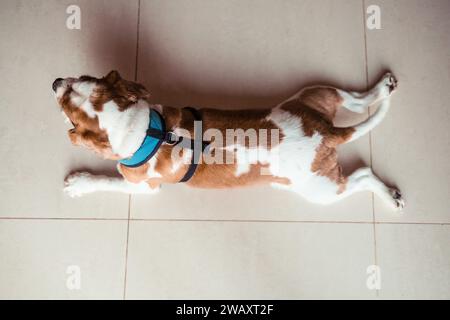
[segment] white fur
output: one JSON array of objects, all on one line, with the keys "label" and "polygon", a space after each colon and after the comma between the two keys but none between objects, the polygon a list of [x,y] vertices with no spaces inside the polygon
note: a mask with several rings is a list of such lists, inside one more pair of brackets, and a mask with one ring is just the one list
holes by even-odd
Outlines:
[{"label": "white fur", "polygon": [[290,113],[278,107],[272,111],[268,118],[281,128],[284,137],[280,144],[270,151],[269,167],[271,174],[280,177],[286,177],[291,181],[291,185],[287,188],[302,195],[309,200],[316,202],[322,202],[318,197],[317,190],[324,190],[335,194],[338,190],[338,186],[329,179],[325,177],[319,176],[311,171],[311,167],[316,155],[316,150],[321,144],[323,137],[317,133],[310,137],[306,136],[303,130],[301,121]]},{"label": "white fur", "polygon": [[89,100],[89,99],[93,92],[95,88],[95,84],[88,82],[84,82],[82,83],[74,83],[72,87],[73,91],[70,94],[70,98],[72,103],[80,107],[84,111],[85,111],[90,118],[94,118],[97,114]]},{"label": "white fur", "polygon": [[367,92],[363,93],[351,92],[347,92],[343,90],[337,89],[337,91],[343,99],[343,106],[348,109],[354,112],[361,113],[366,112],[368,107],[372,105],[389,97],[390,93],[390,87],[395,85],[396,81],[394,77],[388,72],[377,85],[373,88]]},{"label": "white fur", "polygon": [[156,162],[157,162],[158,152],[157,152],[154,157],[153,157],[147,162],[149,165],[149,166],[147,170],[147,176],[149,179],[152,178],[160,178],[162,177],[160,173],[155,170]]},{"label": "white fur", "polygon": [[93,92],[96,86],[97,85],[93,82],[86,81],[83,81],[79,82],[74,82],[72,85],[72,87],[73,91],[77,92],[80,96],[87,98],[89,98]]},{"label": "white fur", "polygon": [[347,143],[355,140],[366,134],[379,125],[386,115],[390,107],[390,90],[396,89],[397,82],[393,76],[388,72],[376,86],[365,95],[360,95],[364,98],[354,98],[348,95],[344,99],[344,104],[356,106],[359,102],[360,104],[359,108],[366,109],[375,102],[381,101],[380,105],[375,114],[370,117],[365,121],[359,124],[354,126],[355,131],[350,139]]},{"label": "white fur", "polygon": [[258,154],[258,149],[249,149],[242,146],[234,146],[233,148],[235,151],[235,160],[237,163],[236,170],[235,174],[237,177],[243,174],[249,173],[251,164],[256,164],[258,160],[264,161],[261,159],[259,159]]},{"label": "white fur", "polygon": [[76,80],[75,78],[65,78],[60,85],[56,90],[55,94],[54,94],[56,99],[60,99],[64,94],[66,92],[67,88],[71,86]]},{"label": "white fur", "polygon": [[113,101],[109,101],[103,105],[103,110],[97,113],[100,128],[106,130],[113,152],[124,158],[130,157],[140,146],[145,137],[149,122],[149,105],[143,100],[139,100],[136,104],[123,111],[119,111],[117,104]]},{"label": "white fur", "polygon": [[268,150],[264,148],[259,147],[251,148],[247,148],[244,146],[238,144],[234,145],[235,144],[220,148],[228,152],[233,152],[235,156],[232,163],[236,163],[236,169],[235,176],[238,177],[249,172],[252,165],[259,163],[263,164],[267,164],[269,161]]},{"label": "white fur", "polygon": [[355,131],[350,139],[346,143],[353,141],[361,137],[369,132],[373,129],[378,125],[379,125],[386,115],[389,109],[390,105],[390,99],[386,99],[381,102],[381,104],[373,116],[370,117],[365,121],[355,126],[354,127]]},{"label": "white fur", "polygon": [[357,192],[366,191],[370,191],[374,193],[379,197],[394,210],[401,210],[405,207],[405,202],[397,189],[387,187],[380,179],[375,176],[370,167],[365,167],[357,170],[348,177],[346,188],[343,192],[337,195],[326,197],[328,198],[323,199],[323,204],[328,204],[347,197]]},{"label": "white fur", "polygon": [[80,172],[71,175],[67,177],[64,189],[65,193],[72,197],[78,197],[90,193],[99,191],[118,192],[133,194],[150,194],[158,190],[151,189],[146,182],[136,183],[132,183],[120,178],[103,176],[101,175],[94,175],[84,172]]}]

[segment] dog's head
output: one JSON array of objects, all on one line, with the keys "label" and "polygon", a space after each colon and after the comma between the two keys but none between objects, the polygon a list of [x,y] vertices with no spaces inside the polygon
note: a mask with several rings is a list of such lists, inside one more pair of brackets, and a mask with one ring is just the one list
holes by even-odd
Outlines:
[{"label": "dog's head", "polygon": [[68,132],[69,138],[74,145],[80,145],[88,148],[108,159],[119,159],[127,157],[134,151],[136,142],[129,144],[130,134],[138,134],[148,126],[148,117],[137,121],[136,117],[148,112],[148,106],[146,101],[150,93],[140,84],[122,79],[117,71],[112,71],[102,78],[96,78],[89,76],[82,76],[78,78],[59,78],[54,81],[52,86],[57,101],[61,108],[63,113],[74,126]]}]

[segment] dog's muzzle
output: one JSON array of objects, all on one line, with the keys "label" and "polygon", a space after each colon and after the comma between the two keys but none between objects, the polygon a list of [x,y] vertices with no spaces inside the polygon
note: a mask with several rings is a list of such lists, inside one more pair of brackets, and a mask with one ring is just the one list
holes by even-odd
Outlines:
[{"label": "dog's muzzle", "polygon": [[62,78],[58,78],[53,82],[52,87],[53,91],[56,92],[57,88],[62,84],[63,80]]}]

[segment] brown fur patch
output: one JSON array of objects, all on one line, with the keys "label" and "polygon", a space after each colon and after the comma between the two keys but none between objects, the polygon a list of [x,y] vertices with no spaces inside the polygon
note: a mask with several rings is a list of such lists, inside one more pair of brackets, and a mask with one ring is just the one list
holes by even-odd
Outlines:
[{"label": "brown fur patch", "polygon": [[[161,182],[168,183],[176,183],[181,180],[184,175],[188,170],[189,164],[181,164],[175,172],[172,172],[172,168],[174,164],[171,157],[173,147],[168,145],[162,145],[159,150],[157,154],[157,161],[155,167],[155,171],[159,173],[163,177]],[[186,152],[184,149],[182,152]]]},{"label": "brown fur patch", "polygon": [[105,103],[112,100],[117,104],[119,111],[123,111],[135,103],[140,99],[148,99],[150,95],[145,88],[140,84],[122,79],[118,73],[112,70],[105,78],[95,80],[96,86],[93,93],[90,98],[90,101],[96,111],[102,111]]},{"label": "brown fur patch", "polygon": [[332,121],[336,114],[338,107],[342,105],[343,99],[338,93],[336,89],[329,87],[313,87],[305,89],[300,95],[299,99],[303,104],[311,108],[316,110],[322,114],[327,120]]},{"label": "brown fur patch", "polygon": [[288,185],[292,182],[287,178],[274,176],[272,175],[262,174],[262,170],[268,168],[268,165],[259,163],[251,164],[249,172],[238,176],[236,176],[236,170],[237,166],[236,163],[230,164],[199,164],[196,172],[192,179],[187,182],[187,184],[193,187],[204,188],[213,188],[217,189],[228,188],[242,187],[275,183]]},{"label": "brown fur patch", "polygon": [[323,136],[325,144],[330,147],[334,147],[350,139],[355,129],[351,127],[345,128],[334,127],[332,121],[325,118],[321,112],[306,105],[301,100],[296,99],[287,102],[281,106],[281,108],[300,118],[302,123],[302,127],[305,135],[311,137],[316,132]]},{"label": "brown fur patch", "polygon": [[336,148],[331,148],[325,145],[326,144],[321,144],[316,150],[316,155],[314,160],[311,166],[311,171],[317,173],[318,175],[327,177],[338,185],[338,194],[344,191],[346,186],[347,178],[343,175],[341,166],[338,164],[337,153]]},{"label": "brown fur patch", "polygon": [[[226,129],[241,129],[245,132],[253,129],[257,131],[258,138],[257,146],[262,146],[261,141],[262,137],[260,137],[258,130],[263,129],[267,130],[267,136],[264,142],[264,147],[270,149],[281,143],[284,137],[283,133],[279,127],[272,121],[266,119],[271,112],[271,109],[254,109],[232,110],[222,110],[205,108],[200,110],[203,121],[203,130],[205,131],[211,128],[220,130],[224,139],[224,146],[229,145],[230,141],[226,141]],[[234,141],[231,141],[231,144],[238,144],[249,147],[249,140],[235,137]],[[279,138],[272,141],[272,130],[278,130]]]},{"label": "brown fur patch", "polygon": [[127,181],[134,183],[139,183],[148,179],[147,171],[149,167],[149,163],[147,163],[135,168],[128,167],[121,164],[120,165],[120,172]]},{"label": "brown fur patch", "polygon": [[[248,130],[255,129],[258,137],[255,147],[263,146],[270,149],[281,143],[284,137],[283,132],[276,126],[274,122],[266,119],[272,109],[253,109],[231,110],[222,110],[205,108],[198,110],[202,118],[203,124],[203,133],[209,129],[216,129],[222,134],[223,140],[223,147],[232,144],[238,144],[249,147],[250,139],[239,139],[235,138],[232,142],[226,140],[227,129],[242,129],[244,133]],[[163,110],[163,116],[166,122],[167,128],[171,129],[179,127],[189,131],[192,138],[194,134],[194,118],[190,111],[183,109],[179,109],[165,106]],[[262,144],[262,137],[259,136],[258,129],[265,129],[267,133]],[[272,130],[278,130],[278,139],[272,140]]]}]

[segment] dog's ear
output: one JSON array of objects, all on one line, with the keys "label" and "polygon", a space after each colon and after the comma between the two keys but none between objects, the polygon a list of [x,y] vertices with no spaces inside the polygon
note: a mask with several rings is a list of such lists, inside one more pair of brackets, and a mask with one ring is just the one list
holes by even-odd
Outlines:
[{"label": "dog's ear", "polygon": [[121,77],[118,71],[114,70],[110,71],[104,78],[108,83],[113,84],[114,84],[120,80],[121,80]]},{"label": "dog's ear", "polygon": [[145,89],[145,87],[138,83],[132,81],[128,81],[122,78],[117,70],[113,70],[103,78],[113,87],[116,92],[118,97],[122,97],[127,100],[134,103],[141,99],[145,99],[150,97],[150,93]]},{"label": "dog's ear", "polygon": [[80,132],[74,128],[68,131],[68,135],[70,140],[73,145],[78,146],[85,147],[101,155],[106,159],[116,160],[121,158],[114,154],[113,154],[109,145],[108,139],[104,137],[99,137],[95,132],[91,131],[86,131]]},{"label": "dog's ear", "polygon": [[133,102],[137,102],[140,99],[146,99],[150,97],[150,93],[147,91],[145,87],[137,83],[133,82],[126,82],[125,87],[126,95],[128,100]]}]

